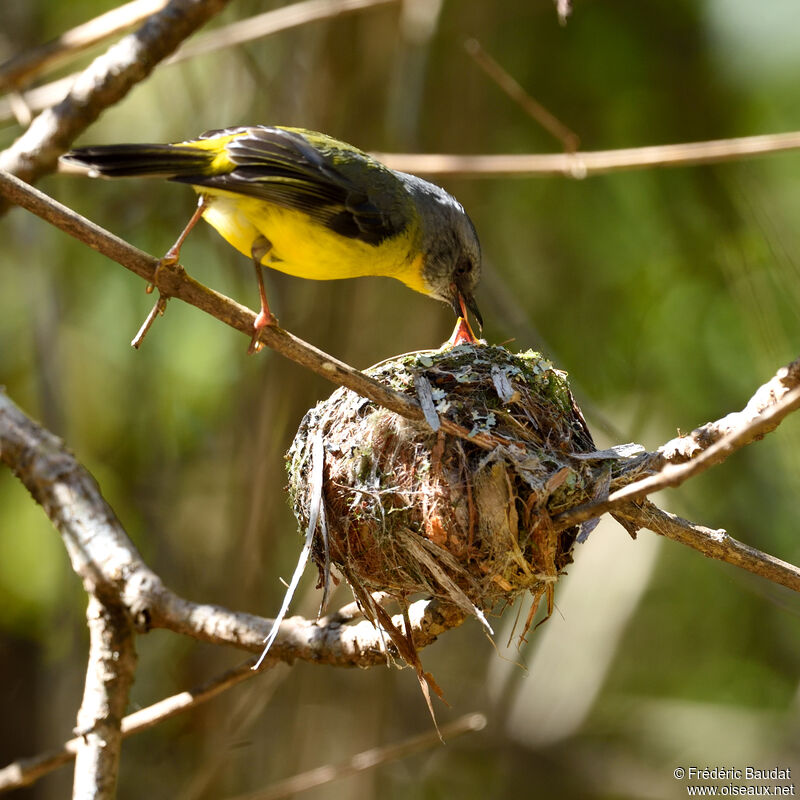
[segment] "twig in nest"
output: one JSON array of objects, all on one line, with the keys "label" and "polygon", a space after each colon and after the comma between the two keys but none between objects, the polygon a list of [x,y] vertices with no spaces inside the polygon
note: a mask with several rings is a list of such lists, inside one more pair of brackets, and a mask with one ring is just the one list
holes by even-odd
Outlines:
[{"label": "twig in nest", "polygon": [[[312,462],[310,496],[308,514],[309,519],[304,542],[295,570],[285,593],[280,610],[274,620],[269,634],[264,641],[264,648],[253,669],[259,669],[278,634],[280,625],[287,613],[293,596],[307,564],[317,530],[317,523],[320,523],[321,538],[327,551],[327,534],[323,494],[324,449],[322,437],[320,433],[314,439],[312,446]],[[323,607],[327,596],[330,568],[329,559],[325,561],[325,584],[323,594]]]}]

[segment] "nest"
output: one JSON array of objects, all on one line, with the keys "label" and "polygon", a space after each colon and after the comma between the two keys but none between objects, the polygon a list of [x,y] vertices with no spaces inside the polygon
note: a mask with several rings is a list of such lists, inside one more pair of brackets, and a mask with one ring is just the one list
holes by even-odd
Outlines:
[{"label": "nest", "polygon": [[[534,595],[526,632],[542,596],[551,610],[554,583],[571,560],[578,528],[556,531],[550,516],[591,498],[596,479],[589,459],[578,456],[595,450],[592,439],[569,390],[566,375],[534,351],[514,355],[502,347],[463,346],[407,355],[367,370],[374,378],[420,401],[431,424],[411,422],[346,389],[340,389],[307,413],[287,455],[292,504],[302,530],[314,527],[311,553],[326,589],[331,564],[347,579],[363,606],[371,591],[387,592],[401,600],[419,592],[453,603],[487,623],[484,613],[512,601],[522,592]],[[436,430],[437,417],[452,420],[467,429],[481,444]]]}]

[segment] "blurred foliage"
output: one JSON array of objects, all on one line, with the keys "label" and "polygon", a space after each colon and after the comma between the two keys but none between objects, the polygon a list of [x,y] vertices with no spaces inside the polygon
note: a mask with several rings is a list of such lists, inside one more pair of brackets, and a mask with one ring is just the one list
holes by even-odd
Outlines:
[{"label": "blurred foliage", "polygon": [[[551,0],[446,0],[427,26],[413,26],[395,5],[318,23],[157,71],[89,129],[80,142],[177,141],[226,124],[277,123],[320,129],[367,149],[470,153],[555,151],[559,147],[496,88],[464,53],[463,41],[473,35],[539,100],[581,136],[584,149],[604,149],[783,131],[800,128],[800,21],[793,0],[578,1],[567,26],[559,26]],[[797,755],[800,600],[791,593],[643,532],[636,543],[605,523],[595,532],[556,594],[557,613],[512,660],[529,662],[529,674],[501,659],[472,621],[422,653],[452,707],[437,710],[442,721],[479,708],[491,719],[484,732],[320,790],[317,797],[447,798],[452,797],[667,798],[684,796],[671,771],[678,766],[800,766]],[[800,285],[800,155],[789,153],[721,166],[641,171],[585,179],[462,179],[446,185],[468,208],[483,242],[486,275],[478,295],[489,341],[538,347],[568,372],[600,445],[633,439],[652,449],[672,435],[741,407],[755,388],[796,355]],[[275,613],[301,543],[284,497],[284,453],[305,410],[333,387],[270,352],[247,358],[245,337],[174,301],[137,353],[128,344],[152,302],[138,278],[18,209],[1,220],[0,381],[17,403],[60,435],[93,474],[147,561],[176,592],[266,616]],[[430,728],[412,673],[381,669],[355,673],[299,663],[125,742],[119,797],[216,798],[257,788],[279,778]],[[7,471],[0,472],[0,632],[4,762],[55,745],[69,736],[80,697],[86,647],[83,595],[57,536],[25,491]],[[453,323],[448,309],[385,279],[315,283],[269,274],[270,302],[288,329],[358,367],[445,340]],[[796,501],[800,475],[800,421],[791,418],[775,434],[662,500],[662,505],[792,562],[800,562]],[[53,175],[40,183],[45,191],[152,254],[165,253],[193,209],[193,194],[180,185],[132,180],[120,184]],[[130,705],[134,709],[201,682],[243,657],[156,632],[139,640],[140,666]],[[113,6],[109,0],[58,3],[13,3],[0,36],[0,57],[33,46]],[[247,261],[204,226],[188,238],[182,261],[196,278],[255,307],[258,296]],[[54,799],[68,794],[69,769],[16,796]],[[214,25],[260,13],[269,3],[239,0]],[[310,574],[297,613],[314,614],[319,600]],[[11,143],[20,130],[9,122],[0,127],[0,146]]]}]

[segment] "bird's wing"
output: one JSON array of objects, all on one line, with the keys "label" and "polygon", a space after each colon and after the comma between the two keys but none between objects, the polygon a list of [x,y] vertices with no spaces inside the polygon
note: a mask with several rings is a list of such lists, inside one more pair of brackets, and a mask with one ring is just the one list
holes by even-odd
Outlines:
[{"label": "bird's wing", "polygon": [[223,145],[225,158],[215,158],[213,173],[175,176],[173,180],[258,198],[282,207],[303,211],[319,223],[341,235],[375,245],[402,232],[409,223],[409,200],[401,183],[390,170],[366,154],[326,136],[298,130],[272,127],[252,127],[209,131],[197,143],[224,137],[228,141]]}]

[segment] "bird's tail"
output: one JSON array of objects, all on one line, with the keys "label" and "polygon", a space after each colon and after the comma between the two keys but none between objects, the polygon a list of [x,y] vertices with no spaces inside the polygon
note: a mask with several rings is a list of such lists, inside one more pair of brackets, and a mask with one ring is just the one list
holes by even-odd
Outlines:
[{"label": "bird's tail", "polygon": [[102,176],[112,178],[134,176],[171,178],[208,173],[216,155],[211,150],[185,145],[161,144],[119,144],[121,145],[91,146],[75,149],[61,156],[61,161],[71,166],[77,166],[87,171],[91,176]]}]

